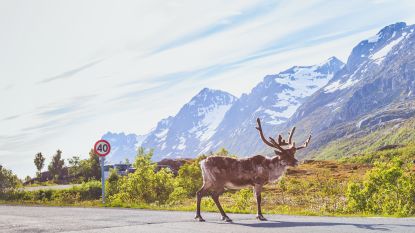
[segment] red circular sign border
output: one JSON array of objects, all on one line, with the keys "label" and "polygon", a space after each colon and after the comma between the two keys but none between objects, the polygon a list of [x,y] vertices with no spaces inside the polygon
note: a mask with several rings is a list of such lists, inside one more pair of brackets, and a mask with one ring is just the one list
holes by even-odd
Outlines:
[{"label": "red circular sign border", "polygon": [[[103,139],[99,140],[95,143],[94,148],[94,153],[100,156],[100,157],[104,157],[108,155],[109,154],[111,150],[111,147],[110,143],[106,140]],[[99,142],[103,142],[107,144],[109,148],[108,150],[109,151],[104,154],[97,153],[99,152],[96,149],[98,143],[101,143]]]}]

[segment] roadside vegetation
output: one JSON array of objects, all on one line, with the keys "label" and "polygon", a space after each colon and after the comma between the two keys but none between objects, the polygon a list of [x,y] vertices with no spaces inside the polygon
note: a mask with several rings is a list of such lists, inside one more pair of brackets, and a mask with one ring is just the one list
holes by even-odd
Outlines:
[{"label": "roadside vegetation", "polygon": [[[413,163],[415,152],[415,144],[409,144],[405,146],[378,151],[376,150],[338,160],[307,160],[295,168],[290,168],[279,182],[265,186],[263,194],[263,209],[265,213],[316,215],[352,215],[375,216],[415,216],[415,167]],[[0,180],[0,199],[2,203],[60,205],[95,206],[180,210],[195,211],[195,194],[202,184],[202,180],[199,162],[207,156],[202,156],[181,166],[176,176],[166,167],[156,172],[156,164],[151,161],[153,152],[141,148],[133,164],[136,171],[123,176],[118,175],[116,171],[112,170],[106,182],[107,204],[100,204],[101,187],[100,182],[94,177],[86,181],[81,177],[82,185],[63,190],[48,190],[26,191],[20,188],[22,183],[10,171],[1,167]],[[248,189],[237,191],[230,191],[221,196],[221,201],[225,211],[237,213],[255,213],[256,208],[252,190]],[[215,204],[209,197],[202,200],[202,211],[217,211]],[[81,162],[73,162],[75,167],[68,169],[76,174],[82,174]],[[223,156],[231,156],[223,149],[219,152]],[[94,155],[84,161],[93,161]]]}]

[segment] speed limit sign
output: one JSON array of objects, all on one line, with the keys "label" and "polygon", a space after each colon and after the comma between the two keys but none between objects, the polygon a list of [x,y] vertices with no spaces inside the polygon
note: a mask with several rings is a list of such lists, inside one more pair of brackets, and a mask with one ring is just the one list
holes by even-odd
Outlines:
[{"label": "speed limit sign", "polygon": [[102,191],[102,203],[105,203],[105,171],[104,173],[105,156],[109,154],[111,149],[110,143],[108,141],[101,139],[96,142],[94,146],[94,153],[100,156],[101,173]]},{"label": "speed limit sign", "polygon": [[102,139],[98,141],[95,144],[94,148],[94,152],[98,155],[103,157],[109,154],[111,149],[111,147],[108,141]]}]

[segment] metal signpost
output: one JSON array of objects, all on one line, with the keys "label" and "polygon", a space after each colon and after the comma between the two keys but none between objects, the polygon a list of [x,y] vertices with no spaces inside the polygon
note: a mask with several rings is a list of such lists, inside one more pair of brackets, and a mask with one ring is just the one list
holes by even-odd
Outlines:
[{"label": "metal signpost", "polygon": [[101,139],[96,142],[94,146],[94,153],[100,156],[101,173],[102,189],[102,203],[105,203],[105,179],[104,172],[105,156],[109,154],[111,149],[110,143],[108,141]]}]

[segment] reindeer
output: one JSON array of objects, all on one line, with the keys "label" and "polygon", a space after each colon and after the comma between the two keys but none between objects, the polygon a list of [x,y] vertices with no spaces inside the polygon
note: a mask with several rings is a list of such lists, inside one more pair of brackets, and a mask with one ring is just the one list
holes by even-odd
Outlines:
[{"label": "reindeer", "polygon": [[200,211],[200,206],[202,197],[209,195],[211,196],[222,216],[222,220],[228,222],[232,221],[225,213],[219,201],[219,197],[226,189],[240,189],[248,186],[253,187],[254,193],[257,203],[257,213],[256,218],[261,221],[266,221],[261,210],[261,192],[264,185],[270,182],[274,182],[281,177],[288,166],[296,166],[298,162],[294,156],[297,150],[302,149],[307,147],[311,139],[311,134],[301,147],[296,147],[292,139],[295,129],[295,127],[289,132],[288,141],[283,140],[281,135],[279,135],[277,141],[273,138],[266,139],[263,133],[261,123],[259,118],[257,118],[257,129],[263,142],[268,146],[274,148],[275,156],[271,158],[260,155],[253,156],[253,157],[237,159],[229,157],[215,156],[208,157],[200,162],[203,179],[203,185],[197,193],[197,209],[195,219],[202,222],[205,221],[202,217]]}]

